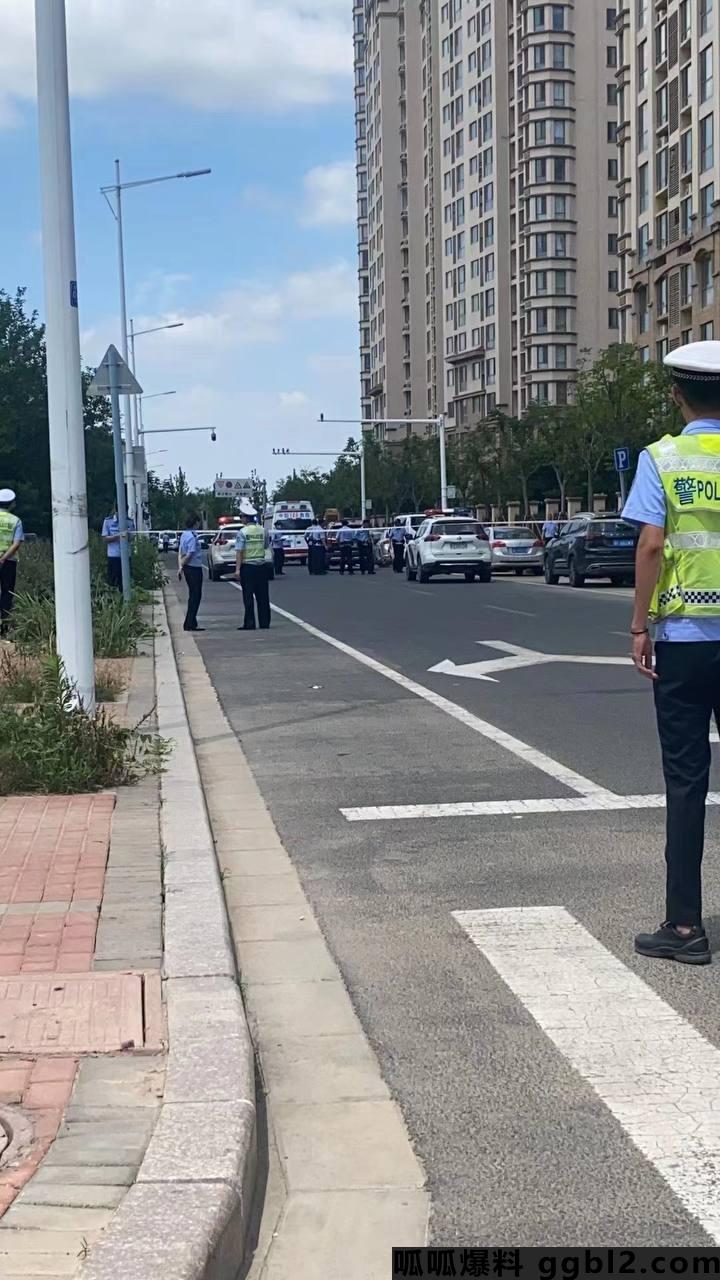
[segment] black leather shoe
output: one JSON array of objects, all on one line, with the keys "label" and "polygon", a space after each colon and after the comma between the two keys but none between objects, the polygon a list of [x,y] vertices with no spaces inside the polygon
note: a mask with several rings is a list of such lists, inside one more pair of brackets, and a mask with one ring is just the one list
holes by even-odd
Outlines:
[{"label": "black leather shoe", "polygon": [[671,959],[682,963],[700,965],[710,964],[712,959],[707,936],[702,926],[696,926],[689,934],[681,934],[671,922],[665,922],[653,934],[643,933],[637,935],[635,939],[635,952],[648,957]]}]

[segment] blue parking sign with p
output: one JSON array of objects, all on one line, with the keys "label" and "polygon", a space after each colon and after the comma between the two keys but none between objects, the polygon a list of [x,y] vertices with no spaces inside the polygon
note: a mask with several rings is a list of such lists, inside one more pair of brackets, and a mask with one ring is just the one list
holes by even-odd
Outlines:
[{"label": "blue parking sign with p", "polygon": [[614,461],[615,469],[618,473],[630,470],[630,447],[621,447],[614,450]]}]

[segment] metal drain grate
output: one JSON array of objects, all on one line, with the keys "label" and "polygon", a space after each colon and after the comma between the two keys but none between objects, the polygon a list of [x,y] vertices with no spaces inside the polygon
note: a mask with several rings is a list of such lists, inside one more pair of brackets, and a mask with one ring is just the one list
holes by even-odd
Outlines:
[{"label": "metal drain grate", "polygon": [[160,974],[92,972],[72,975],[51,974],[0,979],[0,1054],[51,1055],[99,1054],[125,1052],[156,1052],[164,1047]]}]

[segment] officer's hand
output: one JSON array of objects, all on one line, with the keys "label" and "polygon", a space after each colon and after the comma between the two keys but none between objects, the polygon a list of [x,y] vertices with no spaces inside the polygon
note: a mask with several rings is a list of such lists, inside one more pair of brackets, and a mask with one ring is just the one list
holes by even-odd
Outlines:
[{"label": "officer's hand", "polygon": [[656,680],[657,676],[653,668],[653,646],[648,632],[638,635],[632,635],[632,659],[637,670],[648,679]]},{"label": "officer's hand", "polygon": [[181,580],[182,578],[182,569],[178,570],[178,580]]}]

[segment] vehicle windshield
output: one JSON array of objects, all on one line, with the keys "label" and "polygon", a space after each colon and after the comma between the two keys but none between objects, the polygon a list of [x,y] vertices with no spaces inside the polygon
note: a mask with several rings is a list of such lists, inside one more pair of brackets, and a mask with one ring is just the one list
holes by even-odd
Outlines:
[{"label": "vehicle windshield", "polygon": [[240,527],[235,528],[227,528],[220,531],[217,535],[215,541],[217,545],[224,545],[230,542],[234,542],[239,531]]},{"label": "vehicle windshield", "polygon": [[415,529],[419,528],[426,518],[424,515],[411,515],[410,520],[411,526]]},{"label": "vehicle windshield", "polygon": [[485,531],[480,523],[473,521],[463,521],[455,520],[446,522],[435,522],[432,526],[432,533],[443,535],[450,537],[459,536],[473,536],[484,539],[486,538]]},{"label": "vehicle windshield", "polygon": [[275,531],[288,532],[302,532],[309,528],[313,523],[312,518],[306,516],[290,517],[275,517],[273,527]]},{"label": "vehicle windshield", "polygon": [[505,528],[494,528],[494,538],[505,541],[516,541],[535,540],[535,535],[529,528],[513,526]]}]

